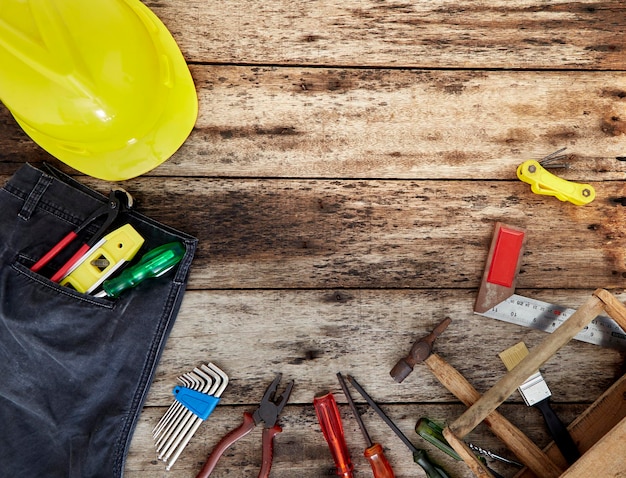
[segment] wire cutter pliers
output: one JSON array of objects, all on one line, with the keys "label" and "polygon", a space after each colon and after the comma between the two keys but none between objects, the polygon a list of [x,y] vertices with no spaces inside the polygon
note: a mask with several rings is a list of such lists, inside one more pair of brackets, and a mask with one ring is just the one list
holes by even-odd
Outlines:
[{"label": "wire cutter pliers", "polygon": [[289,398],[294,382],[290,380],[281,396],[276,397],[276,390],[283,374],[278,374],[273,382],[268,386],[259,406],[253,414],[244,411],[243,423],[223,437],[210,454],[209,458],[196,478],[208,478],[215,467],[219,459],[229,446],[252,431],[262,421],[264,425],[262,436],[262,465],[258,478],[267,478],[271,469],[273,454],[273,437],[283,430],[277,423],[278,417]]},{"label": "wire cutter pliers", "polygon": [[101,216],[106,216],[104,221],[96,233],[78,249],[78,251],[50,278],[54,282],[59,282],[67,273],[71,268],[90,248],[96,244],[106,230],[113,222],[121,212],[131,208],[133,203],[132,196],[124,190],[120,189],[110,191],[107,203],[96,210],[84,221],[75,229],[69,233],[39,260],[31,268],[32,272],[37,272],[42,268],[53,258],[73,241],[77,237],[80,232]]}]

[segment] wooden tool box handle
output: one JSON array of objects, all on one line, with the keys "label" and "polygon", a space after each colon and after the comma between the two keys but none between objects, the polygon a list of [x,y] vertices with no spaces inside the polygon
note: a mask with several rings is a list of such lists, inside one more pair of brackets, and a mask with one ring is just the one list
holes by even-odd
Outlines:
[{"label": "wooden tool box handle", "polygon": [[626,306],[622,303],[612,294],[606,290],[602,289],[597,289],[593,294],[603,301],[605,310],[609,315],[620,327],[624,331],[626,331]]},{"label": "wooden tool box handle", "polygon": [[460,440],[468,434],[494,410],[501,404],[559,349],[568,342],[602,311],[604,303],[594,295],[584,304],[568,319],[541,343],[532,349],[527,357],[522,360],[517,366],[505,375],[459,418],[448,427]]},{"label": "wooden tool box handle", "polygon": [[[552,462],[548,456],[530,439],[496,410],[493,410],[485,419],[485,424],[491,429],[493,433],[507,444],[509,449],[528,467],[545,478],[558,478],[565,468],[561,468]],[[434,352],[425,361],[439,381],[468,407],[480,400],[481,394],[466,380],[464,376]],[[483,476],[478,472],[488,471],[481,465],[479,469],[472,469],[477,476]],[[474,453],[468,450],[470,456],[474,457]],[[461,457],[465,456],[455,448]],[[450,437],[445,436],[451,444]],[[459,440],[461,446],[465,445]],[[451,437],[454,442],[456,437]],[[469,465],[469,461],[463,460]]]},{"label": "wooden tool box handle", "polygon": [[[461,440],[468,434],[511,395],[514,391],[549,359],[604,310],[616,321],[621,328],[626,330],[626,307],[622,304],[608,291],[601,289],[597,289],[591,298],[586,302],[567,320],[542,342],[531,350],[529,355],[504,376],[462,415],[449,426],[444,432],[455,450],[462,456],[468,455]],[[483,470],[474,466],[469,466],[480,476],[490,476],[483,474]],[[474,465],[478,460],[470,454],[469,458]],[[470,461],[464,460],[469,465]]]}]

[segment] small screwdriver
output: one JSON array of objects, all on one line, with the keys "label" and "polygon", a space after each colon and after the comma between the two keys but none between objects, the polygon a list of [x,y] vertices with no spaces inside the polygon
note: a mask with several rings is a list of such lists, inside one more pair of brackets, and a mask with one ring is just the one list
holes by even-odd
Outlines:
[{"label": "small screwdriver", "polygon": [[342,375],[338,371],[337,377],[347,400],[354,414],[365,440],[367,444],[364,455],[370,464],[375,478],[396,478],[392,468],[384,454],[382,446],[378,443],[373,443],[358,411],[345,381]]},{"label": "small screwdriver", "polygon": [[354,378],[348,375],[347,380],[351,383],[367,402],[412,452],[414,462],[421,466],[425,472],[428,478],[450,478],[443,469],[431,462],[424,450],[416,448],[412,443],[378,405],[367,393]]},{"label": "small screwdriver", "polygon": [[167,272],[180,262],[185,253],[185,248],[183,244],[179,242],[171,242],[160,246],[146,253],[137,264],[124,270],[119,276],[109,280],[104,281],[102,285],[103,290],[94,296],[99,297],[117,297],[125,290],[134,287],[146,279],[151,278],[159,277]]},{"label": "small screwdriver", "polygon": [[353,465],[351,461],[345,440],[340,414],[334,397],[332,393],[327,393],[326,395],[314,398],[314,405],[320,426],[324,436],[328,444],[337,468],[337,475],[343,478],[353,478]]}]

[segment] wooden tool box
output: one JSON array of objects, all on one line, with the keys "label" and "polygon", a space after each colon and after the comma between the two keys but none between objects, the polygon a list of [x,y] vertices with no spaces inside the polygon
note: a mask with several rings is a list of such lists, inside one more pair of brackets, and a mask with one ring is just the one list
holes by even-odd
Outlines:
[{"label": "wooden tool box", "polygon": [[[524,448],[513,442],[516,438],[514,433],[509,437],[501,437],[508,447],[516,449],[518,458],[527,466],[515,478],[537,477],[542,478],[587,478],[591,477],[604,478],[622,476],[626,467],[626,455],[623,448],[626,441],[626,375],[624,375],[571,424],[568,428],[583,455],[569,469],[556,447],[551,444],[543,452]],[[626,330],[626,307],[605,289],[598,289],[573,315],[539,345],[532,349],[527,357],[503,377],[462,415],[444,430],[444,435],[477,477],[494,477],[461,440],[469,433],[501,404],[545,362],[602,312],[606,312],[622,329]]]}]

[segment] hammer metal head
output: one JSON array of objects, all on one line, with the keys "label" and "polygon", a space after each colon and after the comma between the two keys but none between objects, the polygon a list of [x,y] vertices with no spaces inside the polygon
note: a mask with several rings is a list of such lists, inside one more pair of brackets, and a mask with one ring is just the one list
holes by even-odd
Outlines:
[{"label": "hammer metal head", "polygon": [[400,359],[392,369],[390,373],[392,377],[396,382],[400,383],[413,371],[414,363],[413,365],[403,358],[404,359]]},{"label": "hammer metal head", "polygon": [[450,317],[445,319],[439,323],[431,333],[417,340],[413,345],[408,355],[397,362],[389,373],[396,382],[401,383],[413,370],[416,363],[422,362],[428,358],[432,352],[434,340],[447,328],[451,321]]}]

